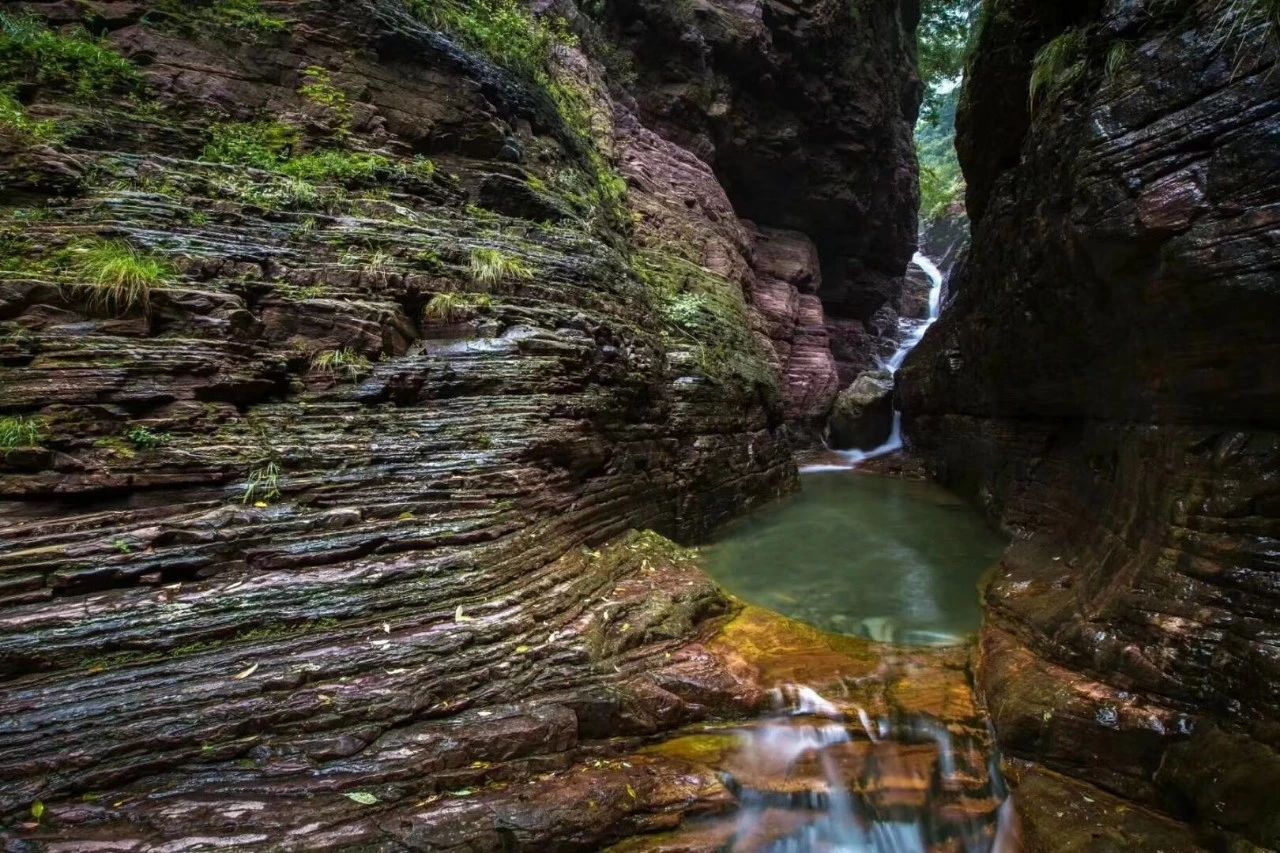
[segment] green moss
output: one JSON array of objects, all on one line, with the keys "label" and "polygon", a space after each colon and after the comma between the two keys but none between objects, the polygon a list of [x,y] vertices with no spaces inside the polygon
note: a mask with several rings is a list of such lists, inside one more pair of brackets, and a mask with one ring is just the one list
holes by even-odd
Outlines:
[{"label": "green moss", "polygon": [[222,25],[260,33],[271,34],[282,32],[287,29],[287,22],[269,15],[262,11],[259,0],[217,0],[207,12],[206,16],[209,20]]},{"label": "green moss", "polygon": [[210,139],[201,156],[204,161],[245,166],[266,170],[276,170],[288,159],[302,138],[297,127],[277,122],[254,122],[250,123],[218,123],[210,128]]},{"label": "green moss", "polygon": [[22,105],[8,92],[0,90],[0,135],[6,135],[26,145],[46,144],[60,141],[62,134],[56,122],[50,120],[40,121],[31,119]]},{"label": "green moss", "polygon": [[319,107],[331,117],[340,129],[347,130],[353,119],[353,112],[348,95],[333,85],[331,73],[323,67],[311,66],[304,71],[305,83],[298,89],[298,93],[306,100]]},{"label": "green moss", "polygon": [[46,423],[42,418],[34,417],[12,416],[0,418],[0,449],[8,449],[40,446],[46,439]]},{"label": "green moss", "polygon": [[661,311],[662,331],[672,348],[683,348],[692,352],[700,372],[712,380],[741,382],[749,387],[757,385],[773,395],[778,394],[778,379],[760,343],[752,332],[745,299],[738,285],[710,273],[698,265],[671,252],[651,249],[636,253],[632,265]]},{"label": "green moss", "polygon": [[590,214],[617,231],[630,227],[626,209],[627,186],[606,155],[612,136],[611,117],[597,106],[591,93],[581,84],[556,69],[556,53],[567,47],[575,47],[578,41],[565,20],[555,15],[535,15],[518,0],[409,0],[410,8],[431,27],[455,34],[462,42],[549,94],[570,136],[591,169]]},{"label": "green moss", "polygon": [[64,91],[84,100],[94,100],[108,95],[135,92],[141,88],[141,78],[134,66],[105,43],[81,29],[72,29],[62,32],[51,30],[36,16],[0,12],[0,80],[21,81]]}]

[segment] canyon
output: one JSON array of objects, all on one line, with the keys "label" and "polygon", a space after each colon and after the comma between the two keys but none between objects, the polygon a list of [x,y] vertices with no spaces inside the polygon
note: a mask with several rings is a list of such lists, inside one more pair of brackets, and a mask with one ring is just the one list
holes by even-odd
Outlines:
[{"label": "canyon", "polygon": [[[53,0],[7,4],[0,22],[0,798],[0,837],[7,850],[721,850],[734,842],[743,791],[784,796],[721,728],[742,725],[762,739],[796,712],[859,725],[838,759],[883,809],[937,814],[935,850],[990,847],[1012,807],[1025,850],[1242,850],[1280,847],[1280,714],[1276,545],[1280,530],[1280,250],[1280,89],[1273,33],[1255,18],[1225,28],[1215,3],[986,0],[956,121],[972,237],[950,267],[942,313],[908,354],[902,336],[931,319],[929,280],[907,270],[917,246],[917,0],[213,0],[195,3]],[[981,583],[986,615],[976,644],[902,648],[822,631],[737,599],[708,577],[697,548],[733,520],[798,489],[798,459],[824,445],[879,445],[898,416],[907,451],[884,470],[931,476],[969,499],[1012,542]],[[1046,44],[1062,67],[1043,75]]]}]

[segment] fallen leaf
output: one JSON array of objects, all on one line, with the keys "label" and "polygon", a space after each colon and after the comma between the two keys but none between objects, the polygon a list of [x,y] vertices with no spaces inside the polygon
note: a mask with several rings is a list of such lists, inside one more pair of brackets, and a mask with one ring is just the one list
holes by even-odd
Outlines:
[{"label": "fallen leaf", "polygon": [[42,801],[36,800],[32,805],[30,811],[32,816],[37,823],[41,820],[45,812],[45,807]]},{"label": "fallen leaf", "polygon": [[387,621],[382,624],[383,632],[389,634],[391,631],[391,627]]},{"label": "fallen leaf", "polygon": [[362,805],[373,805],[379,802],[378,798],[373,794],[366,792],[352,792],[344,795],[353,801]]},{"label": "fallen leaf", "polygon": [[255,663],[233,677],[236,680],[243,680],[249,677],[255,673],[259,667],[259,663]]},{"label": "fallen leaf", "polygon": [[460,623],[475,621],[473,617],[468,617],[463,615],[463,608],[461,604],[456,608],[455,615],[455,622]]},{"label": "fallen leaf", "polygon": [[531,649],[528,645],[522,645],[515,648],[515,653],[520,655],[527,654]]},{"label": "fallen leaf", "polygon": [[474,793],[473,789],[465,788],[450,792],[453,796],[464,797],[470,796]]},{"label": "fallen leaf", "polygon": [[632,786],[626,785],[626,790],[628,794],[633,800],[638,798]]},{"label": "fallen leaf", "polygon": [[254,508],[263,509],[269,508],[269,504],[262,501],[258,501],[253,504]]}]

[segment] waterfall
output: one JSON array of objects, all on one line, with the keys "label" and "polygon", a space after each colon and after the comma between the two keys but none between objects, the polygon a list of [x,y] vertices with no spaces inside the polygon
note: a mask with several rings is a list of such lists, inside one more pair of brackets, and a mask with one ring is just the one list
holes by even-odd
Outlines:
[{"label": "waterfall", "polygon": [[[1018,850],[1012,813],[998,805],[1006,795],[997,769],[975,742],[959,742],[942,722],[922,715],[902,719],[872,718],[863,708],[854,706],[845,711],[807,687],[792,685],[774,692],[776,716],[740,733],[741,756],[725,778],[741,804],[729,850],[807,853],[814,851],[852,853],[927,853],[942,844],[969,853],[982,853]],[[921,761],[923,749],[930,750],[931,760]]]},{"label": "waterfall", "polygon": [[[928,306],[928,316],[925,320],[899,319],[901,345],[889,360],[880,362],[881,367],[895,373],[899,370],[908,355],[920,342],[929,328],[940,318],[944,276],[931,259],[918,252],[912,257],[912,263],[927,275],[931,283]],[[844,465],[821,464],[802,467],[800,473],[816,473],[847,469],[869,460],[888,455],[903,449],[901,413],[895,406],[890,436],[882,445],[868,451],[856,450],[833,451],[848,462]]]}]

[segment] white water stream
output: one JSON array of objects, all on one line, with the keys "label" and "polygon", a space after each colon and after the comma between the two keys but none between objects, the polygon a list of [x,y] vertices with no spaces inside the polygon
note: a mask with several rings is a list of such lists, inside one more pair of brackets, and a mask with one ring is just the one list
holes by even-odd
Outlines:
[{"label": "white water stream", "polygon": [[[920,342],[927,331],[940,317],[942,292],[944,277],[932,260],[917,251],[911,262],[929,277],[931,284],[927,318],[923,320],[900,319],[901,342],[899,348],[888,361],[881,361],[881,367],[895,373],[899,370],[908,355]],[[895,407],[890,437],[882,444],[870,450],[831,451],[846,460],[846,464],[824,464],[801,467],[801,473],[817,473],[850,469],[868,460],[888,455],[903,448],[901,413]]]},{"label": "white water stream", "polygon": [[[967,819],[962,817],[964,801],[980,792],[965,789],[965,779],[974,777],[976,768],[986,763],[990,777],[988,796],[1004,797],[1003,784],[996,768],[973,743],[958,744],[944,723],[922,716],[902,720],[874,719],[861,707],[847,714],[809,687],[790,685],[774,692],[777,715],[759,727],[743,732],[741,774],[729,780],[741,803],[731,850],[782,853],[921,853],[941,849],[980,853],[1017,853],[1021,847],[1007,799],[997,813],[979,811]],[[858,743],[869,744],[874,754],[859,772],[852,761]],[[911,807],[901,801],[903,792],[930,791],[922,803]],[[919,745],[931,744],[937,754],[928,766],[918,761]],[[785,780],[776,791],[754,787],[753,780]],[[796,785],[784,784],[787,779],[810,780]]]}]

